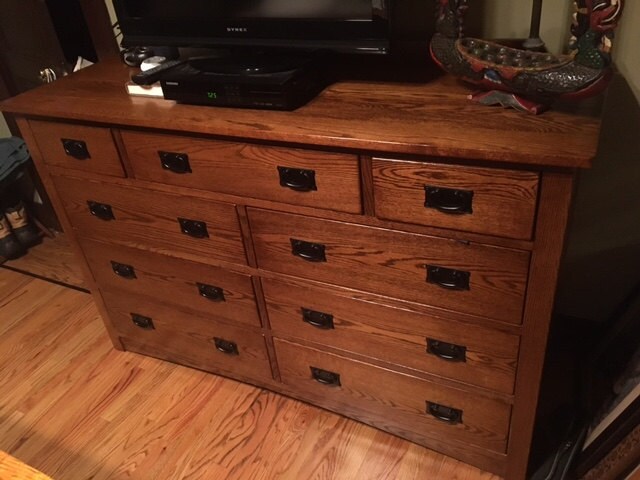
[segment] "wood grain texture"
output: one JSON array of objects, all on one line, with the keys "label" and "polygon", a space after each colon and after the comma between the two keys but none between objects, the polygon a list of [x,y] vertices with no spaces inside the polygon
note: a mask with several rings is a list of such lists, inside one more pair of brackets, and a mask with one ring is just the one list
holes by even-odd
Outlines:
[{"label": "wood grain texture", "polygon": [[[79,171],[88,171],[116,177],[124,177],[125,175],[110,129],[106,128],[31,120],[29,123],[43,156],[44,162],[50,165],[55,165]],[[67,154],[63,148],[62,139],[71,139],[85,142],[91,158],[83,159],[77,159]]]},{"label": "wood grain texture", "polygon": [[375,210],[375,204],[374,183],[372,169],[372,158],[368,155],[360,155],[360,171],[361,185],[363,209],[363,214],[372,217],[376,215]]},{"label": "wood grain texture", "polygon": [[[539,176],[537,172],[482,168],[418,162],[411,162],[374,158],[372,164],[376,202],[376,213],[379,218],[459,230],[524,239],[531,238],[536,207]],[[425,208],[425,186],[467,191],[473,192],[472,205],[472,213],[446,213],[433,208]]]},{"label": "wood grain texture", "polygon": [[[81,234],[99,240],[103,239],[129,246],[152,250],[169,255],[205,262],[211,257],[235,263],[246,264],[246,258],[236,211],[234,205],[200,200],[195,197],[167,195],[136,188],[127,188],[68,177],[54,177],[54,183],[63,200],[64,207],[74,228]],[[207,223],[208,238],[194,238],[181,232],[178,217]],[[110,205],[116,220],[106,221],[91,214],[87,204],[88,200]]]},{"label": "wood grain texture", "polygon": [[[213,316],[205,316],[186,313],[174,308],[170,309],[165,305],[147,298],[113,292],[103,291],[102,295],[111,319],[123,338],[123,344],[127,347],[127,339],[131,339],[138,344],[147,345],[151,348],[160,349],[176,362],[209,371],[218,372],[260,380],[271,379],[271,371],[264,337],[259,330],[225,323]],[[219,339],[236,344],[237,353],[226,353],[217,349],[213,339]],[[148,330],[135,325],[132,319],[132,314],[137,314],[151,319],[154,327]]]},{"label": "wood grain texture", "polygon": [[[16,319],[0,337],[0,448],[57,480],[73,478],[113,479],[117,478],[179,480],[209,478],[279,480],[369,480],[373,478],[416,480],[427,478],[458,478],[468,480],[499,480],[495,476],[347,418],[247,385],[151,358],[113,350],[89,295],[0,269],[0,299],[14,293],[11,301],[0,305],[0,317]],[[21,277],[29,287],[15,289]],[[12,318],[5,315],[12,304]]]},{"label": "wood grain texture", "polygon": [[[184,311],[261,327],[253,286],[250,276],[241,274],[199,263],[187,261],[119,245],[113,245],[84,238],[79,239],[90,267],[101,289],[116,290],[124,294],[143,295],[165,304],[174,305]],[[201,296],[197,283],[204,284],[222,289],[225,300],[214,300]],[[135,278],[125,278],[114,273],[112,261],[133,267],[135,271]]]},{"label": "wood grain texture", "polygon": [[[254,209],[248,209],[259,266],[269,270],[327,282],[462,312],[475,314],[513,323],[520,323],[528,268],[529,254],[524,252],[411,234]],[[449,290],[426,282],[426,264],[471,272],[470,289],[457,291]],[[291,238],[325,245],[327,262],[310,262],[292,255]]]},{"label": "wood grain texture", "polygon": [[[361,213],[358,158],[354,155],[333,153],[320,151],[275,147],[253,144],[198,139],[183,136],[150,134],[123,130],[121,135],[136,178],[162,183],[289,203],[354,213]],[[296,191],[281,185],[278,171],[278,167],[314,170],[317,190],[309,191]],[[187,154],[192,172],[177,174],[162,168],[158,151]]]},{"label": "wood grain texture", "polygon": [[[319,396],[328,396],[339,402],[351,404],[356,400],[360,410],[374,415],[379,419],[410,430],[425,437],[425,441],[446,443],[451,441],[474,445],[498,452],[505,452],[511,410],[509,405],[476,394],[472,395],[467,391],[448,388],[433,382],[429,382],[342,357],[274,338],[283,383],[301,391],[310,391]],[[434,418],[426,412],[426,401],[462,410],[462,420],[455,425]],[[321,384],[312,377],[311,367],[339,374],[340,386]]]},{"label": "wood grain texture", "polygon": [[574,112],[552,110],[541,116],[526,116],[513,110],[488,108],[468,101],[466,97],[473,90],[447,75],[436,76],[428,83],[395,83],[356,81],[337,83],[327,88],[314,100],[294,112],[261,111],[258,115],[251,109],[214,109],[204,106],[198,107],[157,99],[129,97],[123,86],[129,78],[131,70],[115,59],[111,62],[105,61],[54,83],[4,101],[0,108],[10,113],[157,129],[303,145],[309,145],[401,155],[432,155],[509,163],[566,167],[588,167],[597,152],[599,118],[590,111]]},{"label": "wood grain texture", "polygon": [[19,460],[10,455],[5,452],[0,451],[0,479],[5,480],[52,480],[50,477],[25,464]]},{"label": "wood grain texture", "polygon": [[[349,293],[336,289],[333,294],[309,287],[294,286],[277,280],[263,279],[263,286],[272,329],[277,336],[302,339],[369,356],[396,365],[401,365],[439,376],[512,394],[515,381],[515,370],[520,338],[496,330],[432,316],[428,316],[353,299]],[[466,347],[465,362],[448,361],[427,352],[427,338]],[[333,319],[333,329],[321,329],[304,322],[302,312],[304,308],[331,315]]]}]

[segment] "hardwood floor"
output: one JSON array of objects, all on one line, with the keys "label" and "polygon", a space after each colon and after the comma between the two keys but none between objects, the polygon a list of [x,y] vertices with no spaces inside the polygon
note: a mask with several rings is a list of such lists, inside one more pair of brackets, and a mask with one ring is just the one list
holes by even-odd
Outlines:
[{"label": "hardwood floor", "polygon": [[371,480],[376,479],[495,480],[499,478],[359,423],[300,402],[224,378],[134,354],[113,350],[90,295],[0,268],[0,449],[57,480],[97,479],[212,479]]},{"label": "hardwood floor", "polygon": [[4,268],[51,280],[55,282],[83,289],[87,288],[84,281],[80,266],[64,233],[56,233],[54,238],[44,237],[42,243],[30,249],[26,255],[14,260],[7,261],[1,266]]}]

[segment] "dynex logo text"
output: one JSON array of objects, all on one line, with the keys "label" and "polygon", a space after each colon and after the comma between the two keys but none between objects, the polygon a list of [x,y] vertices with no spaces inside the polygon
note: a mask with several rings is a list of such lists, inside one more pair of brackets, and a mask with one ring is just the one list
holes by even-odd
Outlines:
[{"label": "dynex logo text", "polygon": [[227,32],[230,32],[245,33],[247,32],[247,28],[245,27],[228,27],[226,28]]}]

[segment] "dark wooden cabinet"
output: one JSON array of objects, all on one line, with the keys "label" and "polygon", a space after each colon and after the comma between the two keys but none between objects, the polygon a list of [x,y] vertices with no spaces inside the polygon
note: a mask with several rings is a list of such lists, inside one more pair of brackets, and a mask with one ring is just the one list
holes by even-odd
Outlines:
[{"label": "dark wooden cabinet", "polygon": [[337,83],[296,112],[273,112],[189,106],[161,100],[128,97],[123,89],[130,70],[116,61],[102,62],[82,73],[5,102],[1,108],[16,115],[66,230],[70,233],[114,346],[236,378],[331,409],[513,480],[525,478],[548,331],[576,168],[588,166],[596,151],[600,121],[596,114],[552,111],[539,118],[467,103],[465,88],[446,75],[426,84]]}]

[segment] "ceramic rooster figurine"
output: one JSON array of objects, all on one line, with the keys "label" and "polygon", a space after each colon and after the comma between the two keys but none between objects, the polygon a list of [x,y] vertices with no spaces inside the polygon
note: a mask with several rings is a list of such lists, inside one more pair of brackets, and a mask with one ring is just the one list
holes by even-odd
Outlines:
[{"label": "ceramic rooster figurine", "polygon": [[580,100],[597,94],[604,90],[612,74],[610,52],[613,33],[623,10],[623,0],[576,0],[572,28],[571,53],[567,55],[555,55],[512,48],[481,39],[464,37],[464,18],[467,8],[467,0],[437,0],[437,15],[436,32],[430,44],[431,55],[437,64],[446,71],[488,91],[471,96],[476,100],[488,105],[499,104],[535,113],[543,112],[555,99],[570,100]]}]

